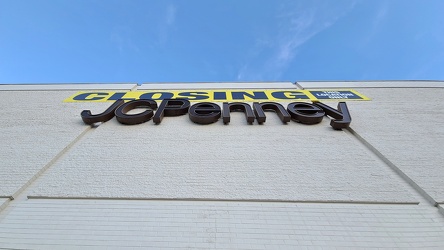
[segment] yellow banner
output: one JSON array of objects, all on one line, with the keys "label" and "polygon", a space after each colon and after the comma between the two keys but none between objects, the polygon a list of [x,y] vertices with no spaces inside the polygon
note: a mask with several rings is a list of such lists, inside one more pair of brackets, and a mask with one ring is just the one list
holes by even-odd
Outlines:
[{"label": "yellow banner", "polygon": [[214,89],[210,90],[158,90],[136,91],[82,91],[75,94],[64,100],[64,102],[102,102],[115,101],[119,99],[127,100],[146,99],[158,100],[169,99],[186,99],[193,102],[231,102],[242,101],[246,102],[265,101],[324,101],[332,100],[337,101],[351,101],[370,100],[369,98],[352,89],[330,90],[305,90],[283,89]]}]

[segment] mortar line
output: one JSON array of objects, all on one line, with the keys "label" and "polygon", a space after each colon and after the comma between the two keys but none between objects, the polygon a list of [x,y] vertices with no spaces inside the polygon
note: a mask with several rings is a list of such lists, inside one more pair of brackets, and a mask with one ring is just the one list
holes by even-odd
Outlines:
[{"label": "mortar line", "polygon": [[396,202],[370,201],[366,201],[332,200],[327,201],[315,200],[291,200],[269,199],[226,199],[204,198],[163,198],[131,197],[69,197],[47,196],[27,196],[28,199],[39,200],[39,199],[62,200],[125,200],[148,201],[199,201],[222,202],[246,202],[253,203],[257,202],[262,203],[302,203],[325,204],[347,204],[386,205],[418,205],[420,202]]}]

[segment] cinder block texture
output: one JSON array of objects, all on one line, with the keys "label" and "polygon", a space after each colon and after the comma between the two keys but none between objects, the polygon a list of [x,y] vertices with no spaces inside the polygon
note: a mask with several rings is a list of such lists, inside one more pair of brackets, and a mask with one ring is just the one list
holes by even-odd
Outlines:
[{"label": "cinder block texture", "polygon": [[249,202],[149,201],[69,200],[36,200],[30,199],[16,204],[0,222],[0,247],[16,249],[97,248],[110,249],[135,248],[154,249],[284,249],[319,248],[376,248],[403,249],[407,248],[426,249],[433,248],[440,249],[444,248],[444,220],[435,208],[413,205],[372,205],[326,204],[261,203]]},{"label": "cinder block texture", "polygon": [[373,99],[368,102],[356,102],[350,103],[349,108],[353,119],[352,128],[406,174],[438,202],[444,202],[444,162],[442,158],[444,141],[444,103],[442,99],[444,95],[444,89],[359,89],[362,93]]},{"label": "cinder block texture", "polygon": [[[62,103],[63,100],[77,91],[0,91],[0,102],[3,108],[1,112],[0,135],[0,196],[11,196],[22,187],[72,141],[84,131],[88,126],[83,123],[80,118],[80,111],[91,106],[88,104],[77,103],[75,109],[72,104]],[[105,103],[97,103],[94,107],[104,108],[110,104]]]},{"label": "cinder block texture", "polygon": [[[273,112],[267,112],[267,121],[262,125],[248,125],[243,113],[232,113],[230,125],[224,125],[221,120],[211,125],[196,125],[187,116],[173,117],[165,117],[161,124],[156,125],[151,121],[140,125],[126,126],[119,123],[114,119],[90,131],[70,150],[43,175],[36,188],[31,191],[31,196],[72,197],[116,197],[185,199],[276,200],[317,201],[415,202],[406,185],[396,174],[357,141],[353,136],[343,131],[335,131],[329,125],[328,118],[318,125],[304,125],[292,121],[284,125]],[[80,122],[80,116],[76,114],[71,117],[74,123]],[[79,113],[82,108],[74,103],[71,108]]]}]

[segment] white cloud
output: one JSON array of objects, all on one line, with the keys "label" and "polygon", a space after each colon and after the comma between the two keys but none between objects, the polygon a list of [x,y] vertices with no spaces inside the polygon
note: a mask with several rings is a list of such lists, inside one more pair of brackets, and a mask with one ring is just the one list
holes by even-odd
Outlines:
[{"label": "white cloud", "polygon": [[159,45],[163,45],[167,42],[171,27],[172,28],[173,27],[176,20],[177,12],[177,6],[173,4],[168,4],[165,11],[164,18],[161,22],[159,26]]},{"label": "white cloud", "polygon": [[167,7],[166,14],[166,24],[168,25],[172,25],[174,23],[176,16],[177,7],[175,5],[171,4],[170,3]]},{"label": "white cloud", "polygon": [[110,39],[112,43],[114,43],[118,50],[120,55],[122,55],[128,52],[134,52],[139,53],[140,51],[139,47],[133,42],[131,29],[127,26],[115,26],[112,31],[110,35]]},{"label": "white cloud", "polygon": [[388,2],[384,1],[380,6],[374,17],[370,30],[364,38],[360,44],[360,48],[367,46],[367,45],[377,34],[380,29],[383,22],[386,18],[389,10],[389,7]]},{"label": "white cloud", "polygon": [[[274,34],[268,34],[267,48],[266,58],[264,62],[258,65],[254,63],[258,58],[249,58],[248,60],[239,71],[237,75],[238,80],[264,80],[277,79],[295,59],[298,52],[298,48],[306,43],[316,35],[334,25],[337,21],[351,10],[358,1],[350,1],[346,6],[337,4],[336,2],[322,1],[316,1],[304,2],[304,5],[292,1],[282,5],[277,15],[277,27]],[[261,50],[265,48],[257,48],[262,43],[255,43],[258,44],[253,50]]]}]

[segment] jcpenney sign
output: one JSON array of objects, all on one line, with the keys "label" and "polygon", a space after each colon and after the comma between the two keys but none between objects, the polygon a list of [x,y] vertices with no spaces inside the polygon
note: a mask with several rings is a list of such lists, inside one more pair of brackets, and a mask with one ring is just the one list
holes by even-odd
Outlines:
[{"label": "jcpenney sign", "polygon": [[[82,120],[87,124],[93,124],[99,122],[105,122],[111,119],[115,116],[119,123],[129,125],[141,124],[152,119],[155,124],[160,124],[163,118],[184,115],[188,113],[190,120],[197,124],[211,124],[217,122],[221,117],[224,124],[229,124],[230,120],[230,112],[240,111],[245,113],[246,120],[249,124],[253,124],[255,118],[260,125],[266,121],[265,111],[274,111],[283,123],[293,121],[309,125],[320,123],[325,115],[332,118],[330,125],[336,130],[347,128],[351,122],[351,117],[349,111],[345,102],[339,102],[336,109],[320,102],[307,103],[305,102],[293,102],[288,104],[286,108],[279,103],[273,102],[253,102],[252,108],[248,103],[240,102],[223,102],[222,109],[218,104],[210,102],[202,102],[191,105],[189,100],[183,99],[163,99],[159,107],[156,101],[149,99],[143,99],[133,100],[125,103],[123,99],[119,99],[103,112],[99,114],[93,114],[88,110],[83,110],[81,113]],[[143,112],[136,114],[128,114],[129,111],[137,108],[145,108]]]}]

